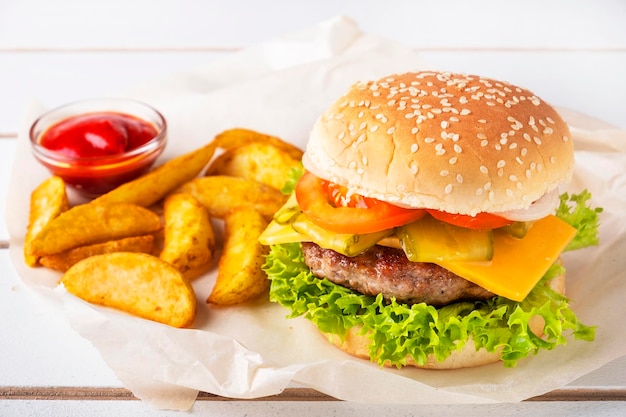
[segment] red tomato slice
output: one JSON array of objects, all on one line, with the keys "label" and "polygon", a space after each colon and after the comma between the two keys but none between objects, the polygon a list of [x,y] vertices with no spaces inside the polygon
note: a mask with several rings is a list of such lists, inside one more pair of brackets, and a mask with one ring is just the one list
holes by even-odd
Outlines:
[{"label": "red tomato slice", "polygon": [[316,224],[324,229],[338,233],[359,234],[371,233],[393,228],[417,220],[425,215],[427,211],[420,209],[406,209],[372,198],[355,195],[348,196],[344,188],[322,180],[307,171],[297,183],[295,191],[298,203],[303,212]]},{"label": "red tomato slice", "polygon": [[441,221],[458,226],[476,230],[484,230],[493,229],[506,226],[512,224],[513,221],[490,213],[482,212],[474,216],[459,214],[454,214],[436,210],[427,209],[427,212],[435,218]]}]

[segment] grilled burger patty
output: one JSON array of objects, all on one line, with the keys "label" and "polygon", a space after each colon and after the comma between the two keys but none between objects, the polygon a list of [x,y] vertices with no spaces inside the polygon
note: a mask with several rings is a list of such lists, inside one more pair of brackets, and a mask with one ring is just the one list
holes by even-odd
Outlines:
[{"label": "grilled burger patty", "polygon": [[399,303],[413,304],[423,302],[438,307],[458,301],[471,301],[492,298],[494,294],[435,264],[414,262],[409,261],[401,249],[377,245],[354,257],[349,257],[328,249],[324,249],[313,243],[301,243],[305,262],[314,275],[366,295],[377,296],[380,292],[387,301],[394,296]]}]

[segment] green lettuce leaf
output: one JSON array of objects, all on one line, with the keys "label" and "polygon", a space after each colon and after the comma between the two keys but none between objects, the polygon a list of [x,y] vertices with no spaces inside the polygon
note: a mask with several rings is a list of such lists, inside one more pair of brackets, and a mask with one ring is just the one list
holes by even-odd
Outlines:
[{"label": "green lettuce leaf", "polygon": [[[542,279],[521,303],[497,296],[481,302],[461,302],[438,308],[423,303],[411,305],[401,304],[393,300],[387,303],[380,295],[376,297],[362,295],[311,274],[304,261],[300,243],[292,243],[272,246],[264,267],[271,281],[270,300],[279,303],[291,311],[288,317],[303,316],[312,321],[322,332],[344,337],[349,328],[360,325],[362,334],[367,334],[371,341],[370,358],[381,366],[385,364],[401,367],[405,365],[407,355],[422,365],[430,354],[442,361],[454,351],[461,349],[471,337],[477,349],[484,348],[490,352],[499,352],[505,367],[515,367],[518,361],[543,349],[550,350],[567,342],[566,336],[570,334],[577,339],[592,341],[595,337],[595,328],[582,324],[571,309],[567,298],[551,289],[548,281],[564,272],[563,267],[557,263],[552,266]],[[590,196],[586,191],[578,195],[561,197],[561,204],[556,214],[579,231],[571,248],[578,248],[597,243],[598,214],[602,209],[590,209],[586,204]],[[540,338],[529,330],[529,321],[536,316],[541,316],[545,322],[544,337]],[[573,209],[569,202],[577,203]]]},{"label": "green lettuce leaf", "polygon": [[591,198],[591,194],[588,190],[584,190],[580,193],[570,195],[566,192],[560,196],[560,204],[556,210],[556,214],[559,218],[577,229],[577,233],[575,237],[566,248],[565,251],[580,249],[585,247],[597,245],[599,242],[598,234],[599,220],[599,214],[604,210],[601,208],[591,208],[588,203]]}]

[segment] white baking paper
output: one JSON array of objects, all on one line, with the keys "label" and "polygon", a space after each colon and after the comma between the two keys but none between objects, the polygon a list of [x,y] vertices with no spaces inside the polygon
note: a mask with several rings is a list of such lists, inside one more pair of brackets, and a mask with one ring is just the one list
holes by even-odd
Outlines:
[{"label": "white baking paper", "polygon": [[[572,127],[576,148],[576,174],[568,191],[592,190],[594,205],[603,206],[600,246],[564,255],[568,276],[568,292],[575,310],[584,323],[599,326],[595,343],[574,341],[521,362],[514,370],[498,364],[472,369],[444,371],[380,369],[377,365],[349,356],[331,346],[305,319],[286,319],[287,310],[263,300],[251,305],[213,309],[204,302],[214,282],[215,270],[194,282],[200,307],[193,329],[176,329],[82,302],[56,286],[59,273],[25,267],[22,256],[23,237],[26,226],[30,191],[49,174],[31,157],[26,129],[43,108],[35,103],[26,111],[25,123],[19,138],[8,199],[7,223],[11,237],[10,249],[15,268],[27,286],[64,307],[65,315],[75,330],[92,343],[125,386],[138,397],[158,408],[190,409],[199,390],[232,398],[256,398],[279,393],[290,385],[310,387],[343,400],[371,403],[417,404],[515,402],[556,389],[626,354],[626,322],[623,317],[626,283],[626,133],[566,109],[560,109]],[[317,116],[354,81],[428,67],[413,49],[361,32],[353,22],[339,17],[304,31],[276,39],[189,72],[141,85],[121,95],[146,101],[163,111],[169,123],[170,140],[163,158],[169,158],[202,145],[226,128],[244,127],[272,133],[304,148],[309,130]]]}]

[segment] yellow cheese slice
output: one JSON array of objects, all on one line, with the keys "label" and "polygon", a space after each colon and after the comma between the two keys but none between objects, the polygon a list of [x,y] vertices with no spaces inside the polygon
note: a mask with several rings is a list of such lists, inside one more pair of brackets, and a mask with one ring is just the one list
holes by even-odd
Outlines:
[{"label": "yellow cheese slice", "polygon": [[575,237],[576,229],[552,215],[535,222],[523,239],[516,239],[505,233],[494,233],[494,256],[491,262],[480,263],[476,262],[437,262],[440,266],[498,295],[517,301],[522,301],[557,259],[567,245]]}]

